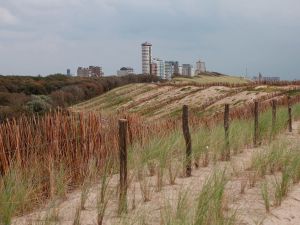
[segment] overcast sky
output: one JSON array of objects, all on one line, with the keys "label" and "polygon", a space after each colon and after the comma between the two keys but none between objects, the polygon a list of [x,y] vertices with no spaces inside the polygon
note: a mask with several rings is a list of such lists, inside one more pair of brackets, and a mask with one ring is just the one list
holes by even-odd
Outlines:
[{"label": "overcast sky", "polygon": [[253,76],[260,72],[267,76],[280,76],[284,79],[300,79],[300,0],[294,0],[146,0],[0,0],[0,74],[18,74],[43,75],[59,72],[65,73],[68,67],[75,73],[77,66],[99,65],[103,67],[105,74],[115,74],[118,69],[123,66],[132,66],[136,72],[141,72],[141,43],[147,41],[153,43],[153,55],[166,60],[177,60],[181,63],[194,63],[200,58],[206,61],[208,70],[222,72],[227,74],[244,75],[247,67],[249,75]]}]

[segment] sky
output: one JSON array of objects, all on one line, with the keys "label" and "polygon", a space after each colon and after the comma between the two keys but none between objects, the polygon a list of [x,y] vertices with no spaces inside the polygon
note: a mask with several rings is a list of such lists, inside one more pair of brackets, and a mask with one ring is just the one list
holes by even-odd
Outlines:
[{"label": "sky", "polygon": [[37,75],[45,75],[55,73],[66,73],[67,67],[75,74],[78,66],[100,65],[107,76],[115,73],[120,67],[127,66],[133,67],[137,73],[141,73],[141,43],[147,41],[153,44],[153,56],[166,60],[176,60],[182,63],[189,63],[194,64],[199,59],[205,60],[208,70],[234,75],[245,75],[247,67],[248,76],[255,76],[260,72],[266,76],[279,76],[283,79],[300,79],[300,0],[166,0],[27,0],[0,0],[0,74]]}]

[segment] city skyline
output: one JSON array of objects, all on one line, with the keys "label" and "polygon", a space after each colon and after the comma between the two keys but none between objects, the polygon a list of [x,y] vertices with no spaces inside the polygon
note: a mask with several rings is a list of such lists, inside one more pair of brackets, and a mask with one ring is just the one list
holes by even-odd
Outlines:
[{"label": "city skyline", "polygon": [[147,40],[155,46],[155,56],[165,59],[170,59],[185,63],[195,63],[199,57],[205,59],[209,70],[235,75],[245,75],[247,67],[249,77],[260,73],[270,76],[279,76],[283,79],[299,79],[298,66],[300,47],[299,35],[300,31],[300,2],[295,0],[288,0],[284,2],[278,0],[254,1],[240,1],[236,0],[220,1],[216,0],[208,1],[187,0],[184,4],[177,0],[155,0],[150,2],[133,0],[120,1],[96,0],[87,1],[83,0],[12,0],[1,3],[0,10],[0,74],[43,75],[59,72],[65,72],[67,67],[74,73],[79,65],[101,65],[106,75],[115,74],[117,70],[123,66],[132,66],[137,73],[142,72],[140,56],[140,44]]}]

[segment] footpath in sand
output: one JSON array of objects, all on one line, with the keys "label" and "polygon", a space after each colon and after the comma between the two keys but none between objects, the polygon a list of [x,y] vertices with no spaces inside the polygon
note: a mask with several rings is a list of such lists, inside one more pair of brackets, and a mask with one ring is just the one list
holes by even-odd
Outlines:
[{"label": "footpath in sand", "polygon": [[[276,208],[271,207],[271,212],[267,214],[261,194],[261,186],[262,180],[258,180],[254,187],[249,186],[248,178],[251,174],[248,169],[251,165],[251,161],[252,157],[257,151],[261,151],[264,147],[244,149],[241,153],[232,156],[230,162],[223,162],[217,161],[213,166],[213,162],[207,167],[201,167],[192,171],[192,177],[188,178],[177,177],[175,185],[169,185],[168,178],[165,179],[163,188],[160,192],[156,192],[156,177],[148,177],[150,193],[150,201],[144,202],[140,187],[140,183],[134,180],[130,185],[128,191],[128,213],[126,217],[127,224],[131,224],[140,217],[149,225],[157,225],[161,224],[161,213],[167,203],[175,207],[178,200],[179,193],[186,190],[191,200],[190,204],[196,204],[196,198],[201,190],[206,179],[213,174],[216,169],[225,170],[228,178],[225,190],[226,208],[227,213],[235,212],[237,219],[236,224],[241,224],[288,225],[300,225],[300,185],[298,184],[293,187],[287,198],[283,201],[281,206]],[[66,200],[60,202],[57,208],[58,216],[56,224],[61,224],[72,225],[76,214],[76,210],[80,204],[81,191],[75,191],[67,196]],[[116,191],[118,186],[118,176],[114,175],[111,180],[109,186],[113,193],[109,201],[105,215],[103,225],[126,224],[117,215],[118,196]],[[96,184],[91,190],[87,201],[85,207],[81,212],[80,225],[86,225],[97,224],[97,207],[96,198],[99,188]],[[48,211],[45,208],[22,217],[15,218],[13,224],[20,225],[25,224],[40,224]],[[279,137],[290,140],[295,143],[300,136],[299,132],[300,122],[295,122],[293,133],[286,132]],[[241,186],[246,183],[245,190],[241,195]]]}]

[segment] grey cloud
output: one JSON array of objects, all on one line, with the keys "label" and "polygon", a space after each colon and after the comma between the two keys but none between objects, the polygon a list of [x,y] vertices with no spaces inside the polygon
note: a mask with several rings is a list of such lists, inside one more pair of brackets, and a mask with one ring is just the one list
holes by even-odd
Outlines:
[{"label": "grey cloud", "polygon": [[[296,78],[298,70],[298,61],[300,26],[300,2],[296,0],[287,0],[283,2],[279,0],[209,0],[155,0],[149,1],[133,0],[10,0],[1,3],[0,12],[0,44],[1,52],[8,57],[0,60],[0,73],[41,74],[56,72],[63,72],[68,66],[74,70],[79,65],[99,64],[103,66],[106,73],[112,74],[121,66],[134,66],[138,73],[140,69],[140,42],[147,40],[153,43],[153,53],[161,58],[178,60],[193,63],[200,57],[206,60],[209,69],[232,74],[243,74],[247,64],[252,76],[260,71],[270,75],[275,74],[281,75],[291,79]],[[5,20],[1,9],[6,9]]]}]

